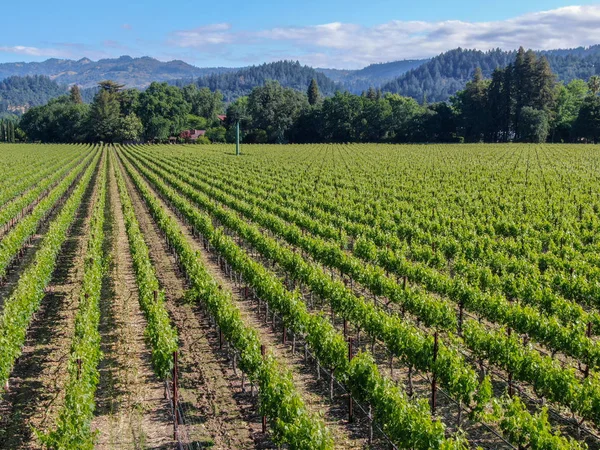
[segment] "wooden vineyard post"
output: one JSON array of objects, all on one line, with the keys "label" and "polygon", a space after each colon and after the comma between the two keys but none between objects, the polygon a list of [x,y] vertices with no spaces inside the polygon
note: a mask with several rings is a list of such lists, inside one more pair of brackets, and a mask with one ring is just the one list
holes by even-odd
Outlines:
[{"label": "wooden vineyard post", "polygon": [[239,119],[236,123],[236,156],[239,156],[240,154],[240,124]]},{"label": "wooden vineyard post", "polygon": [[[354,420],[353,403],[353,399],[351,394],[349,391],[348,398],[348,419],[351,424]],[[348,360],[352,362],[353,356],[353,341],[351,337],[348,341]]]},{"label": "wooden vineyard post", "polygon": [[464,305],[462,301],[459,304],[459,309],[458,328],[458,335],[461,336],[462,336],[463,323]]},{"label": "wooden vineyard post", "polygon": [[[434,415],[436,407],[437,389],[437,380],[435,370],[435,366],[433,369],[431,388],[432,392],[431,393],[431,414]],[[433,362],[434,366],[437,359],[438,347],[438,331],[436,330],[434,334]]]},{"label": "wooden vineyard post", "polygon": [[[592,328],[592,323],[590,322],[588,322],[587,327],[587,332],[586,334],[588,339],[591,338]],[[589,376],[589,364],[587,364],[585,368],[584,375],[584,377],[586,380]]]},{"label": "wooden vineyard post", "polygon": [[[264,435],[267,431],[267,426],[266,417],[264,414],[262,417],[262,432]],[[261,346],[261,354],[264,360],[265,354],[265,346],[263,343]]]},{"label": "wooden vineyard post", "polygon": [[[508,374],[508,392],[510,397],[514,396],[513,395],[513,375],[512,371],[509,371]],[[509,338],[509,340],[512,334],[512,329],[509,327],[507,330],[507,334]]]},{"label": "wooden vineyard post", "polygon": [[178,439],[178,425],[179,421],[178,404],[178,353],[176,350],[173,354],[173,378],[172,382],[173,388],[173,399],[174,421],[174,440],[177,441]]}]

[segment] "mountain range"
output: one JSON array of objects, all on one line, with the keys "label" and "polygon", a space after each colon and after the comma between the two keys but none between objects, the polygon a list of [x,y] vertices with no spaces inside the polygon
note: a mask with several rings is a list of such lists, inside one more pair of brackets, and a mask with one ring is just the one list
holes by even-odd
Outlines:
[{"label": "mountain range", "polygon": [[54,58],[41,62],[35,62],[25,63],[21,62],[0,64],[0,80],[13,76],[44,75],[60,84],[70,85],[76,84],[83,88],[95,87],[102,80],[110,79],[128,87],[145,88],[153,81],[172,81],[184,78],[195,78],[218,73],[224,73],[239,70],[235,68],[199,68],[178,60],[163,62],[150,57],[133,58],[129,56],[122,56],[115,59],[103,59],[96,61],[85,58],[78,60],[58,59]]},{"label": "mountain range", "polygon": [[[359,70],[345,70],[308,67],[292,61],[283,61],[247,67],[235,68],[220,67],[200,68],[178,60],[162,62],[150,57],[133,58],[129,56],[95,61],[85,58],[77,60],[50,59],[44,62],[0,64],[0,114],[7,111],[20,112],[28,107],[44,103],[49,99],[66,92],[69,85],[76,84],[83,88],[84,98],[90,100],[99,81],[110,79],[129,87],[143,89],[154,81],[164,81],[180,86],[191,83],[223,92],[225,100],[230,101],[241,95],[247,95],[253,87],[261,85],[268,79],[278,80],[283,86],[305,91],[311,79],[316,78],[323,95],[331,95],[337,90],[359,93],[371,87],[414,98],[420,101],[444,101],[463,88],[478,66],[486,76],[490,76],[494,69],[504,67],[514,59],[515,52],[497,49],[488,51],[468,50],[459,48],[441,54],[431,59],[397,61],[371,65]],[[600,45],[582,48],[550,50],[536,53],[546,56],[559,81],[567,82],[575,78],[588,79],[591,75],[600,74]]]}]

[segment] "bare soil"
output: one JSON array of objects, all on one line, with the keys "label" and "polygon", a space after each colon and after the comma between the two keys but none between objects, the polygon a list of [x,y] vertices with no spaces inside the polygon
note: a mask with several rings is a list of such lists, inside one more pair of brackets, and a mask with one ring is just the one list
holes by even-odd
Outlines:
[{"label": "bare soil", "polygon": [[151,353],[145,342],[144,333],[146,321],[140,309],[135,275],[114,172],[110,170],[107,208],[106,251],[110,254],[109,271],[101,297],[101,319],[100,328],[104,358],[100,365],[100,383],[96,394],[97,410],[91,427],[98,431],[97,449],[173,448],[169,405],[164,396],[164,385],[154,374],[151,364]]},{"label": "bare soil", "polygon": [[139,195],[130,181],[126,177],[126,183],[133,202],[135,211],[149,249],[160,283],[166,294],[167,300],[166,304],[173,322],[178,329],[180,341],[179,360],[180,382],[180,395],[187,425],[184,433],[188,443],[196,448],[211,447],[221,449],[233,449],[254,448],[257,441],[261,441],[259,420],[250,401],[249,395],[242,395],[239,391],[239,381],[234,385],[235,378],[222,353],[215,351],[208,338],[208,324],[192,306],[184,301],[186,286],[185,279],[177,268],[175,258],[169,252],[157,227]]},{"label": "bare soil", "polygon": [[[83,275],[83,261],[86,250],[90,216],[95,190],[94,177],[85,194],[81,205],[57,260],[56,268],[39,310],[35,315],[29,328],[22,354],[18,359],[9,380],[9,390],[0,401],[0,449],[36,449],[41,447],[34,430],[45,432],[54,426],[56,417],[64,400],[64,386],[68,377],[67,367],[69,351],[74,329],[74,321],[78,305],[78,297]],[[26,249],[24,259],[13,268],[14,278],[11,282],[11,290],[15,286],[24,264],[31,262],[42,239],[42,235],[36,235],[34,243]],[[48,224],[59,213],[60,207],[48,219]],[[42,231],[48,229],[45,224]]]},{"label": "bare soil", "polygon": [[[261,341],[283,366],[292,373],[294,383],[309,410],[321,414],[333,435],[336,447],[340,449],[353,449],[366,448],[367,442],[364,426],[359,423],[349,423],[347,415],[347,398],[334,394],[334,401],[329,401],[329,382],[323,374],[320,381],[312,364],[304,362],[303,352],[298,348],[295,354],[292,352],[291,339],[283,345],[282,335],[278,327],[273,327],[269,320],[264,321],[264,314],[260,314],[258,310],[258,303],[244,298],[243,287],[238,285],[228,277],[221,268],[215,254],[207,254],[198,239],[194,237],[185,222],[175,214],[167,203],[163,202],[164,209],[173,219],[177,221],[184,235],[192,245],[194,249],[199,251],[203,263],[217,282],[224,288],[234,293],[234,297],[242,315],[244,322],[258,331]],[[263,304],[263,313],[265,309]]]}]

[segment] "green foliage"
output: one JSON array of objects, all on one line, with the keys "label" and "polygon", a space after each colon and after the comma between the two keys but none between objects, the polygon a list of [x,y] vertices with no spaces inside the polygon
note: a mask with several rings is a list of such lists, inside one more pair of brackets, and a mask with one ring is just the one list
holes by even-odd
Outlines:
[{"label": "green foliage", "polygon": [[[56,264],[56,259],[63,243],[66,238],[68,229],[75,219],[75,213],[81,203],[85,191],[95,170],[100,154],[96,155],[88,166],[76,187],[62,208],[58,216],[52,222],[32,262],[24,271],[11,295],[5,300],[3,309],[0,315],[0,385],[4,386],[7,381],[16,359],[20,356],[28,328],[33,316],[38,309],[45,294],[45,288],[50,280]],[[78,168],[79,174],[83,169],[83,164]],[[57,196],[53,203],[57,201]]]},{"label": "green foliage", "polygon": [[191,110],[190,104],[186,102],[180,89],[174,86],[170,86],[166,83],[158,83],[154,82],[147,89],[139,95],[139,105],[138,114],[144,126],[144,132],[145,138],[150,140],[157,139],[161,140],[173,136],[178,136],[181,131],[185,129],[187,117]]},{"label": "green foliage", "polygon": [[139,140],[142,134],[143,130],[143,125],[140,119],[133,113],[119,118],[118,133],[117,140],[121,142],[126,141],[135,141]]},{"label": "green foliage", "polygon": [[21,118],[19,125],[30,141],[55,142],[80,142],[86,140],[89,129],[89,117],[90,109],[88,105],[82,104],[75,104],[67,100],[67,96],[54,100],[50,101],[47,105],[31,108]]},{"label": "green foliage", "polygon": [[320,94],[318,85],[317,80],[313,78],[310,83],[307,93],[308,101],[311,106],[315,105],[319,102],[320,98]]},{"label": "green foliage", "polygon": [[65,400],[57,418],[56,429],[42,436],[42,442],[50,449],[93,449],[95,433],[90,429],[95,407],[94,397],[100,378],[98,365],[102,357],[100,346],[101,338],[98,328],[100,321],[100,298],[105,267],[105,256],[103,251],[104,237],[105,209],[107,193],[107,158],[105,153],[96,182],[98,189],[90,222],[90,228],[84,263],[84,271],[77,313],[75,317],[75,330],[70,350],[68,366],[69,377],[65,389]]},{"label": "green foliage", "polygon": [[211,142],[217,143],[221,143],[226,142],[226,131],[227,131],[225,127],[215,127],[207,130],[205,135],[207,139]]},{"label": "green foliage", "polygon": [[117,92],[113,90],[113,86],[106,89],[101,89],[96,95],[90,109],[89,120],[89,131],[92,141],[112,142],[118,140],[119,134],[119,127],[121,122],[120,117],[120,105]]},{"label": "green foliage", "polygon": [[[191,108],[191,114],[204,118],[205,118],[208,124],[218,122],[217,115],[223,113],[224,109],[223,96],[218,90],[213,93],[211,90],[206,87],[200,89],[195,85],[191,84],[182,88],[183,97],[185,98],[186,102],[190,104]],[[206,125],[199,127],[195,127],[198,129],[205,129]]]},{"label": "green foliage", "polygon": [[43,105],[53,98],[66,94],[66,88],[58,84],[49,77],[38,75],[24,77],[12,76],[6,78],[0,81],[0,114],[5,112],[12,108],[26,108]]},{"label": "green foliage", "polygon": [[[422,448],[432,448],[425,445],[433,444],[433,448],[442,448],[448,441],[443,438],[444,426],[438,423],[434,427],[428,412],[424,415],[423,404],[418,408],[420,420],[426,425],[418,429],[412,427],[408,430],[398,428],[394,421],[399,417],[404,415],[404,410],[411,408],[401,396],[397,397],[395,402],[390,403],[378,395],[379,386],[390,386],[386,381],[365,384],[359,378],[351,378],[346,354],[347,348],[344,339],[322,315],[309,313],[297,292],[290,292],[274,274],[248,256],[235,242],[220,230],[213,227],[211,219],[192,207],[188,201],[178,193],[181,192],[201,203],[202,207],[209,209],[214,202],[200,195],[189,187],[177,181],[178,177],[164,174],[170,184],[177,187],[177,192],[172,188],[164,184],[156,174],[165,172],[158,170],[153,172],[141,166],[138,161],[132,160],[133,164],[149,181],[164,196],[183,214],[192,226],[208,239],[210,243],[243,278],[252,288],[258,297],[266,301],[270,309],[280,314],[291,331],[304,335],[307,342],[321,365],[334,371],[339,379],[349,382],[353,391],[361,392],[366,388],[365,399],[381,404],[381,417],[384,428],[389,429],[395,441],[423,442]],[[284,254],[284,250],[276,247],[256,228],[249,225],[220,208],[213,206],[212,211],[222,224],[239,232],[242,237],[266,255]],[[382,380],[376,368],[373,364],[370,372],[374,380]],[[139,186],[139,175],[128,169],[134,180]],[[322,298],[331,298],[327,293],[314,291]],[[325,274],[321,280],[315,280],[315,284],[323,284],[323,279],[330,280]],[[295,274],[305,272],[304,268],[296,266]],[[311,273],[309,277],[316,277],[317,273]],[[410,421],[416,418],[409,416],[406,420]],[[148,161],[144,161],[144,165],[152,165]],[[431,362],[431,353],[427,359]],[[368,321],[369,316],[363,313]],[[158,210],[154,214],[161,214]]]},{"label": "green foliage", "polygon": [[[191,290],[186,294],[189,299],[201,301],[216,322],[228,341],[240,354],[240,368],[248,375],[251,380],[259,384],[260,412],[269,417],[275,442],[279,444],[286,444],[293,449],[329,449],[333,447],[333,442],[322,420],[308,412],[301,399],[295,390],[290,373],[284,370],[270,357],[262,358],[257,332],[243,323],[239,310],[234,304],[230,293],[224,292],[201,264],[196,254],[183,236],[176,223],[166,214],[161,205],[151,193],[138,174],[133,171],[128,162],[124,165],[145,200],[160,227],[166,235],[169,243],[177,253],[181,264],[192,283]],[[242,264],[248,264],[247,258],[242,261],[244,255],[225,235],[215,230],[214,238],[229,249]],[[272,289],[265,278],[262,289]],[[209,221],[203,221],[205,226],[213,226]],[[255,263],[252,268],[259,266]]]},{"label": "green foliage", "polygon": [[161,378],[168,376],[173,366],[173,354],[178,348],[178,338],[176,329],[171,325],[168,313],[165,306],[165,294],[160,288],[154,267],[151,261],[148,247],[144,239],[122,176],[116,164],[113,163],[122,208],[125,221],[125,225],[137,283],[140,306],[146,318],[147,323],[145,334],[152,350],[152,363],[156,374]]},{"label": "green foliage", "polygon": [[574,125],[576,135],[584,138],[591,142],[595,143],[600,142],[600,97],[597,95],[588,95],[583,101],[576,121]]},{"label": "green foliage", "polygon": [[528,106],[522,109],[521,113],[519,134],[523,140],[527,142],[542,143],[546,141],[549,131],[549,124],[548,117],[545,111],[535,109]]},{"label": "green foliage", "polygon": [[[233,101],[237,98],[249,95],[254,88],[260,87],[270,81],[276,81],[284,87],[304,93],[312,79],[315,79],[324,95],[331,95],[339,89],[338,85],[323,74],[308,66],[302,66],[299,62],[287,61],[279,61],[240,69],[225,73],[207,75],[196,80],[195,84],[200,88],[207,87],[213,92],[220,91],[227,102]],[[175,84],[182,85],[190,82],[179,82]]]},{"label": "green foliage", "polygon": [[248,112],[252,118],[251,128],[264,130],[267,134],[269,142],[283,143],[287,141],[287,135],[294,122],[299,116],[308,106],[308,101],[305,95],[290,88],[283,88],[278,82],[272,81],[267,81],[264,86],[253,89],[248,99]]}]

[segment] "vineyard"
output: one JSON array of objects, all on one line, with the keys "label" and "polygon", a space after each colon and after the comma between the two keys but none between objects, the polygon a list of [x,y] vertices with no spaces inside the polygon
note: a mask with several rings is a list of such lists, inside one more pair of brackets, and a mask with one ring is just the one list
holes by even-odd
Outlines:
[{"label": "vineyard", "polygon": [[239,157],[229,145],[145,146],[4,144],[0,146],[0,449],[220,448],[295,449],[600,449],[600,152],[592,145],[366,145],[245,145]]}]

